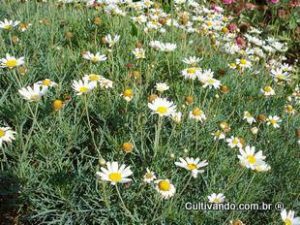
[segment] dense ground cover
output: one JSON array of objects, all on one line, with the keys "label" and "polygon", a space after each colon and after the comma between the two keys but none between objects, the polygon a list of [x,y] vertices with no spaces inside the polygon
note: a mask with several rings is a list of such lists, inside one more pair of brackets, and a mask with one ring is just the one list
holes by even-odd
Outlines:
[{"label": "dense ground cover", "polygon": [[[297,50],[297,6],[290,8],[290,16],[296,15],[296,21],[284,29],[273,12],[281,8],[273,3],[267,4],[268,10],[274,17],[266,21],[261,12],[253,15],[256,6],[245,5],[243,10],[227,1],[223,9],[215,4],[179,1],[169,5],[147,1],[135,3],[99,4],[44,2],[2,1],[0,9],[0,89],[0,161],[1,170],[0,182],[1,224],[211,224],[296,225],[300,223],[290,215],[284,215],[282,209],[299,211],[299,178],[300,108],[299,71]],[[197,203],[272,203],[272,210],[230,210],[210,211],[186,209],[186,202]],[[284,204],[282,208],[274,209],[277,202]]]}]

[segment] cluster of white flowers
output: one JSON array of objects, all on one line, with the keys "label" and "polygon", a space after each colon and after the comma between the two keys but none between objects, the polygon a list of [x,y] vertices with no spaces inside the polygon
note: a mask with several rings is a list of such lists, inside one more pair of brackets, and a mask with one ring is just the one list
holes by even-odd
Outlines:
[{"label": "cluster of white flowers", "polygon": [[164,52],[170,52],[175,51],[175,50],[177,46],[177,45],[173,43],[165,43],[158,41],[151,41],[149,44],[150,47],[156,50]]}]

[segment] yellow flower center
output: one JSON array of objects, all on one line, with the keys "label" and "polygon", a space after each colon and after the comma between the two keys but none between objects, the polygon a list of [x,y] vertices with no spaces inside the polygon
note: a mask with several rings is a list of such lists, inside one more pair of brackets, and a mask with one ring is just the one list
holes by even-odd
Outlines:
[{"label": "yellow flower center", "polygon": [[193,170],[197,169],[197,165],[193,163],[191,163],[187,164],[188,171],[189,170]]},{"label": "yellow flower center", "polygon": [[159,22],[157,20],[153,20],[150,22],[154,25],[159,25]]},{"label": "yellow flower center", "polygon": [[250,164],[254,164],[256,161],[256,160],[255,156],[251,155],[250,155],[246,157],[248,158],[247,159]]},{"label": "yellow flower center", "polygon": [[240,64],[245,65],[247,64],[247,60],[245,59],[241,59],[240,62]]},{"label": "yellow flower center", "polygon": [[207,83],[213,85],[215,82],[216,81],[212,78],[209,78],[207,81]]},{"label": "yellow flower center", "polygon": [[238,138],[234,138],[232,142],[235,146],[236,145],[239,143],[239,139]]},{"label": "yellow flower center", "polygon": [[230,67],[235,68],[236,66],[236,64],[234,63],[230,63]]},{"label": "yellow flower center", "polygon": [[217,203],[215,204],[221,203],[221,200],[219,198],[215,198],[214,200],[213,198],[213,203]]},{"label": "yellow flower center", "polygon": [[79,90],[80,91],[78,92],[85,93],[89,90],[88,87],[80,87]]},{"label": "yellow flower center", "polygon": [[132,97],[133,96],[133,92],[132,89],[126,89],[123,93],[124,96],[127,97]]},{"label": "yellow flower center", "polygon": [[214,135],[218,137],[221,135],[221,130],[220,132],[219,130],[215,132]]},{"label": "yellow flower center", "polygon": [[267,92],[271,92],[272,90],[273,89],[269,86],[265,86],[267,87],[264,87],[264,91]]},{"label": "yellow flower center", "polygon": [[94,56],[91,58],[92,63],[93,62],[97,62],[98,61],[98,57]]},{"label": "yellow flower center", "polygon": [[250,113],[249,112],[245,112],[245,117],[248,118],[252,117]]},{"label": "yellow flower center", "polygon": [[90,74],[89,76],[89,80],[94,81],[98,81],[99,80],[99,76],[95,74]]},{"label": "yellow flower center", "polygon": [[277,123],[277,121],[273,119],[270,119],[270,123],[273,125]]},{"label": "yellow flower center", "polygon": [[159,106],[156,111],[157,113],[161,114],[165,114],[168,110],[168,108],[164,106]]},{"label": "yellow flower center", "polygon": [[42,84],[45,86],[50,86],[52,82],[51,80],[47,79],[46,79],[42,81]]},{"label": "yellow flower center", "polygon": [[208,25],[209,27],[213,25],[214,24],[210,21],[208,21],[207,23],[207,27]]},{"label": "yellow flower center", "polygon": [[15,59],[10,59],[6,61],[6,66],[10,68],[16,67],[17,65],[17,60]]},{"label": "yellow flower center", "polygon": [[201,116],[202,114],[202,110],[198,108],[194,108],[196,109],[193,109],[192,114],[195,116]]},{"label": "yellow flower center", "polygon": [[145,176],[146,179],[152,179],[153,177],[152,173],[146,173]]},{"label": "yellow flower center", "polygon": [[196,68],[194,67],[190,68],[188,68],[187,71],[188,74],[195,74],[196,72]]},{"label": "yellow flower center", "polygon": [[40,95],[36,94],[33,95],[29,98],[33,101],[37,101],[40,100]]},{"label": "yellow flower center", "polygon": [[227,29],[229,28],[223,27],[222,30],[223,33],[228,33],[229,30]]},{"label": "yellow flower center", "polygon": [[159,182],[158,185],[159,189],[163,191],[169,191],[171,187],[170,182],[166,180],[163,180]]},{"label": "yellow flower center", "polygon": [[284,80],[285,78],[286,77],[282,74],[278,74],[277,73],[276,78],[280,80]]},{"label": "yellow flower center", "polygon": [[294,109],[292,105],[288,105],[287,104],[286,109],[288,112],[293,112]]},{"label": "yellow flower center", "polygon": [[284,220],[285,225],[292,225],[292,221],[291,220],[287,218],[287,219]]},{"label": "yellow flower center", "polygon": [[0,138],[4,137],[5,135],[5,131],[2,129],[0,129]]},{"label": "yellow flower center", "polygon": [[122,174],[119,172],[114,172],[110,173],[108,177],[109,177],[109,179],[113,182],[118,182],[122,180]]},{"label": "yellow flower center", "polygon": [[12,26],[8,24],[6,25],[5,25],[2,27],[6,30],[11,30],[12,28]]}]

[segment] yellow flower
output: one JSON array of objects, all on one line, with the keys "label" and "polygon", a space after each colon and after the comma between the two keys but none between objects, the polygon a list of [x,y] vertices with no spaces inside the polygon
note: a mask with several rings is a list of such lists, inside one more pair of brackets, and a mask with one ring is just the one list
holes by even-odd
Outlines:
[{"label": "yellow flower", "polygon": [[134,147],[134,145],[130,142],[124,142],[122,146],[123,151],[127,153],[133,152],[132,151]]},{"label": "yellow flower", "polygon": [[54,101],[53,100],[52,107],[54,111],[59,111],[63,106],[63,101],[58,99]]}]

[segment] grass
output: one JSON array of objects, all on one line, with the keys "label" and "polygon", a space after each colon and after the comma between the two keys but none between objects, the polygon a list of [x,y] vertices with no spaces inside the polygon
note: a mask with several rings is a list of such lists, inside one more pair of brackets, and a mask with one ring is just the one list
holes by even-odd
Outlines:
[{"label": "grass", "polygon": [[[23,76],[16,70],[0,69],[0,114],[1,122],[10,126],[17,132],[16,140],[3,149],[7,159],[1,154],[0,198],[2,214],[0,218],[2,224],[11,219],[5,216],[11,213],[18,224],[229,224],[230,220],[240,219],[247,224],[258,225],[264,224],[273,225],[282,224],[279,211],[189,211],[185,209],[185,202],[207,202],[207,196],[214,192],[224,194],[230,203],[271,203],[282,202],[287,209],[299,210],[299,148],[295,131],[300,125],[299,112],[292,116],[285,113],[286,97],[290,95],[299,79],[299,73],[295,72],[294,81],[286,85],[275,85],[267,70],[261,65],[265,62],[256,63],[242,75],[228,68],[227,64],[235,60],[237,55],[228,55],[212,45],[209,36],[198,34],[190,34],[174,28],[163,34],[153,33],[145,34],[141,28],[130,20],[129,15],[136,13],[131,10],[126,17],[113,16],[82,6],[63,5],[59,7],[54,3],[3,1],[0,8],[0,19],[8,18],[33,23],[26,32],[13,31],[0,33],[0,59],[7,53],[20,57],[24,55],[28,72]],[[265,173],[257,173],[239,166],[238,149],[230,149],[224,141],[214,141],[211,133],[217,130],[221,121],[227,121],[232,129],[228,135],[243,137],[248,144],[264,152],[272,169]],[[163,96],[173,100],[185,117],[179,125],[164,117],[159,135],[155,141],[159,116],[150,114],[147,97],[154,92],[156,82],[167,82],[170,88]],[[180,73],[185,67],[181,59],[194,55],[204,58],[200,64],[203,69],[212,69],[219,80],[231,89],[226,95],[217,90],[203,89],[199,83],[184,80]],[[95,174],[98,170],[101,156],[108,161],[117,161],[131,166],[133,183],[115,186],[96,180]],[[107,90],[97,89],[85,96],[76,96],[71,86],[72,82],[89,73],[101,74],[114,82],[114,88]],[[58,87],[52,90],[39,103],[30,103],[23,100],[17,90],[46,77],[58,83]],[[147,166],[161,178],[170,178],[177,189],[175,196],[168,200],[162,200],[154,188],[141,181]],[[244,110],[256,115],[279,115],[283,121],[278,130],[261,123],[257,136],[250,132],[251,127],[242,119]],[[175,166],[174,162],[184,155],[208,160],[209,165],[197,179],[190,179],[188,172]],[[177,50],[171,53],[157,52],[147,46],[151,39],[177,43]],[[94,52],[98,51],[108,56],[108,60],[95,65],[81,58],[81,53],[88,50]],[[203,124],[187,119],[188,112],[195,107],[200,107],[206,113],[207,121]],[[111,53],[101,40],[107,33],[120,35],[120,40]],[[146,59],[137,61],[131,53],[138,41],[142,42],[146,51]],[[260,88],[272,83],[277,95],[267,99],[259,93]],[[62,110],[54,112],[50,104],[56,99],[69,99]],[[127,88],[132,88],[134,92],[133,100],[128,103],[119,95]],[[133,153],[125,154],[121,148],[122,144],[129,141],[134,144]],[[185,96],[193,96],[195,102],[191,105],[185,105]],[[135,70],[142,75],[134,80],[130,75]],[[99,26],[93,23],[96,16],[102,18]],[[66,38],[66,31],[74,34],[71,39]],[[11,42],[14,35],[20,39],[18,43]],[[134,64],[130,69],[127,64]]]}]

